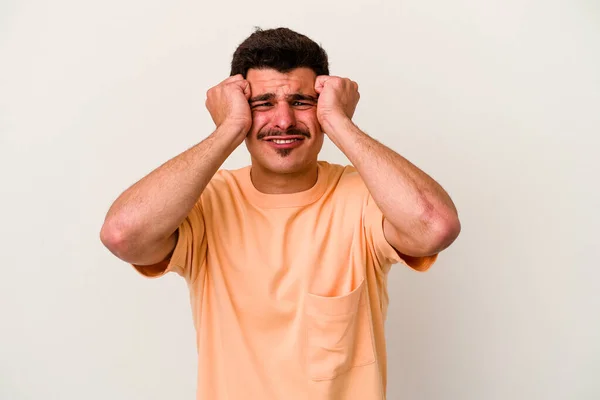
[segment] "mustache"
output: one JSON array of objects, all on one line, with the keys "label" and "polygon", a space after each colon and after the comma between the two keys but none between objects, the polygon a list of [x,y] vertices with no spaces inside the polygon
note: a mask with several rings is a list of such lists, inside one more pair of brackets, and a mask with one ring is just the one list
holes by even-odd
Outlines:
[{"label": "mustache", "polygon": [[272,129],[265,130],[258,133],[257,138],[260,140],[268,137],[279,136],[285,136],[287,135],[292,136],[296,136],[300,135],[309,138],[311,137],[310,132],[306,130],[298,128],[291,128],[284,131],[280,130]]}]

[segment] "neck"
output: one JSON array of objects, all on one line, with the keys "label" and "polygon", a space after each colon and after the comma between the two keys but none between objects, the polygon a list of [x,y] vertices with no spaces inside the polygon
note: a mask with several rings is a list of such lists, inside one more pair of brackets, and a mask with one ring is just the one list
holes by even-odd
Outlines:
[{"label": "neck", "polygon": [[253,163],[250,172],[252,183],[257,190],[266,194],[288,194],[300,192],[308,190],[316,184],[318,175],[318,167],[316,162],[303,170],[291,173],[277,173],[263,168],[257,164]]}]

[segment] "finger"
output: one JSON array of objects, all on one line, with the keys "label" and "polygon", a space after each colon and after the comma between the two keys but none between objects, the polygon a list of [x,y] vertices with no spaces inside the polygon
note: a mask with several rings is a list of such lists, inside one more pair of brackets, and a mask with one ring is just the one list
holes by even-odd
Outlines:
[{"label": "finger", "polygon": [[223,83],[225,84],[234,82],[244,80],[244,78],[241,74],[237,74],[229,77],[222,82]]},{"label": "finger", "polygon": [[229,85],[232,85],[242,90],[242,91],[247,99],[250,99],[251,93],[250,85],[248,81],[246,80],[236,80],[234,81],[229,83]]}]

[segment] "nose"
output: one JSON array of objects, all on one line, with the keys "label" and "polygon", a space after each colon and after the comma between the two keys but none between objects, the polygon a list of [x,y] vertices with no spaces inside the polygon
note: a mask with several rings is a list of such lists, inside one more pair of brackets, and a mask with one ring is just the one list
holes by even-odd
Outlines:
[{"label": "nose", "polygon": [[277,105],[274,115],[273,120],[275,127],[280,129],[284,131],[295,126],[296,122],[294,111],[290,105],[286,102],[282,102]]}]

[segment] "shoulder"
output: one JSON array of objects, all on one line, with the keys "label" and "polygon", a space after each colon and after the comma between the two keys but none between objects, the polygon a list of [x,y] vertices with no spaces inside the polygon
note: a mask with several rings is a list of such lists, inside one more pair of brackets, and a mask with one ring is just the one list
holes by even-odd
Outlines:
[{"label": "shoulder", "polygon": [[322,161],[318,162],[328,174],[328,186],[338,194],[346,195],[353,194],[363,195],[367,193],[365,184],[360,175],[354,166],[350,164],[346,165],[332,164]]},{"label": "shoulder", "polygon": [[319,161],[319,165],[326,171],[327,177],[327,191],[330,195],[329,198],[337,203],[342,202],[347,204],[348,201],[362,203],[368,199],[369,192],[362,178],[354,166],[350,165],[329,164],[325,162]]},{"label": "shoulder", "polygon": [[237,169],[222,169],[218,170],[208,183],[201,196],[201,202],[205,205],[217,203],[222,204],[225,200],[230,199],[232,200],[242,192],[243,181],[245,176],[248,172],[250,167],[248,166]]},{"label": "shoulder", "polygon": [[227,188],[231,188],[240,187],[244,179],[249,173],[249,166],[248,166],[237,169],[221,169],[216,172],[209,182],[206,189],[213,190],[219,190]]}]

